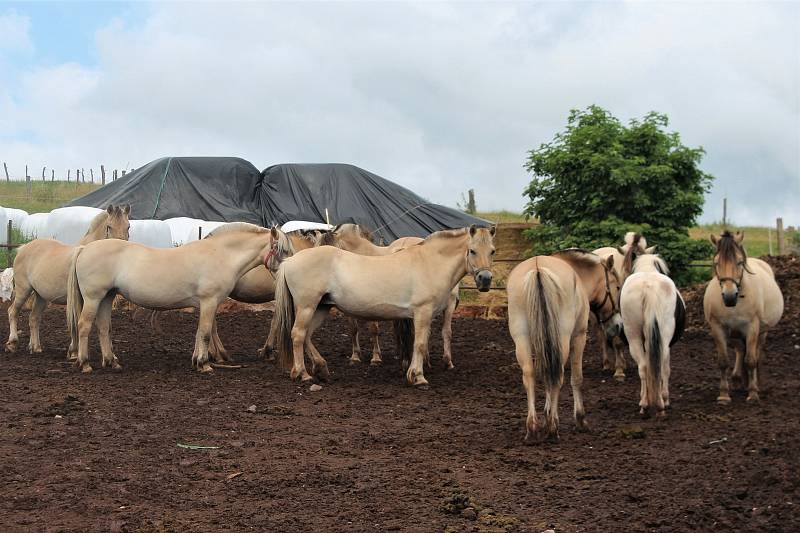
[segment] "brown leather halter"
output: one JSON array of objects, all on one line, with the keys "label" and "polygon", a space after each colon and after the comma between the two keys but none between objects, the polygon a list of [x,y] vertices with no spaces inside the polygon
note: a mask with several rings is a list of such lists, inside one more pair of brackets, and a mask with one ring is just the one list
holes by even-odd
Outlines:
[{"label": "brown leather halter", "polygon": [[[618,310],[616,302],[615,302],[610,290],[609,270],[604,264],[603,266],[605,277],[605,296],[600,304],[596,304],[590,303],[590,309],[595,316],[598,322],[603,325],[611,319]],[[609,299],[611,300],[612,310],[605,320],[601,320],[599,313]]]}]

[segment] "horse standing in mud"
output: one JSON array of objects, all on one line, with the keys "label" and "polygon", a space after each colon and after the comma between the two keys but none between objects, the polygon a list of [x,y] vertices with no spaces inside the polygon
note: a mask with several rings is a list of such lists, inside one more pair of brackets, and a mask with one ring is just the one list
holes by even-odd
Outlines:
[{"label": "horse standing in mud", "polygon": [[[614,257],[614,269],[617,274],[620,283],[624,284],[626,277],[631,274],[632,263],[625,265],[625,258],[629,249],[633,248],[636,254],[655,253],[655,246],[648,248],[644,236],[634,232],[628,232],[624,237],[624,244],[620,247],[603,247],[592,251],[604,259]],[[625,380],[626,363],[624,353],[624,342],[619,336],[611,337],[607,336],[603,325],[598,322],[596,326],[597,335],[600,340],[603,370],[614,370],[614,379],[620,382]],[[614,364],[610,361],[608,353],[609,348],[613,349],[614,355]]]},{"label": "horse standing in mud", "polygon": [[[558,398],[563,381],[566,359],[571,358],[571,377],[576,425],[579,431],[586,429],[582,392],[582,361],[586,340],[589,311],[594,310],[601,321],[607,325],[607,335],[616,335],[622,326],[616,302],[619,294],[619,281],[613,269],[613,258],[604,260],[594,254],[576,249],[556,253],[552,256],[538,256],[527,260],[514,267],[507,281],[509,330],[513,340],[527,396],[526,441],[540,440],[545,437],[558,440]],[[535,403],[535,383],[538,368],[545,387],[545,426],[543,434],[537,422]]]},{"label": "horse standing in mud", "polygon": [[301,251],[285,261],[278,272],[275,319],[277,323],[279,360],[284,368],[290,369],[292,379],[310,380],[304,361],[304,346],[313,359],[313,370],[322,380],[328,376],[327,364],[311,342],[311,336],[327,317],[329,308],[334,305],[345,314],[368,320],[394,320],[398,347],[405,364],[411,355],[411,360],[406,373],[407,382],[416,386],[427,386],[423,371],[423,361],[427,355],[431,321],[435,315],[445,310],[449,304],[453,289],[466,274],[472,275],[479,290],[487,291],[492,280],[491,268],[495,250],[493,242],[496,228],[478,228],[474,225],[469,228],[436,232],[417,244],[390,255],[378,256],[363,256],[328,246]]},{"label": "horse standing in mud", "polygon": [[632,264],[631,271],[623,286],[620,301],[624,330],[632,357],[637,364],[641,384],[639,405],[641,414],[647,414],[649,409],[656,409],[658,416],[663,416],[665,408],[669,407],[670,348],[682,335],[685,324],[685,304],[673,281],[668,276],[668,268],[663,259],[655,254],[637,254],[632,248],[626,254],[626,264]]},{"label": "horse standing in mud", "polygon": [[133,303],[149,309],[160,310],[194,307],[200,309],[192,363],[202,372],[212,372],[208,359],[208,347],[218,306],[229,295],[240,278],[261,263],[274,270],[278,260],[275,244],[283,234],[277,228],[267,229],[245,223],[230,223],[215,229],[207,238],[169,249],[153,248],[120,240],[105,240],[78,247],[73,253],[68,280],[67,315],[72,344],[78,348],[76,365],[85,373],[92,371],[88,358],[88,336],[96,317],[104,367],[109,365],[116,369],[122,368],[111,347],[110,330],[112,303],[117,293]]},{"label": "horse standing in mud", "polygon": [[[64,244],[52,239],[36,239],[19,248],[13,264],[14,272],[14,296],[8,311],[10,333],[4,349],[8,352],[16,351],[18,343],[18,330],[17,321],[19,312],[29,297],[33,294],[33,304],[29,318],[30,334],[28,346],[30,353],[39,353],[43,350],[40,338],[40,327],[43,314],[49,303],[65,304],[67,299],[67,281],[71,256],[76,246]],[[103,239],[129,239],[129,221],[130,205],[116,206],[109,205],[105,212],[100,213],[92,220],[86,233],[77,246]]]},{"label": "horse standing in mud", "polygon": [[747,402],[759,401],[759,369],[768,330],[776,325],[783,314],[784,304],[783,296],[777,284],[771,267],[761,259],[748,258],[742,244],[744,234],[738,232],[734,235],[726,230],[718,238],[712,235],[710,239],[716,250],[714,258],[714,277],[706,287],[703,304],[705,318],[709,325],[717,350],[717,359],[720,371],[720,389],[717,401],[723,405],[731,402],[727,372],[729,367],[728,350],[728,338],[744,341],[744,345],[734,344],[736,359],[731,377],[735,386],[743,386],[746,377],[748,388]]},{"label": "horse standing in mud", "polygon": [[[343,224],[336,227],[329,233],[323,235],[320,241],[320,245],[332,245],[357,254],[371,256],[380,256],[389,255],[419,243],[424,239],[417,237],[402,237],[385,246],[374,245],[372,234],[362,226],[357,224]],[[452,319],[459,300],[459,285],[453,288],[447,307],[444,312],[442,331],[443,349],[442,363],[446,369],[453,369],[451,345],[452,333]],[[350,364],[359,364],[361,360],[361,351],[359,341],[359,334],[358,319],[348,316],[353,347]],[[371,321],[369,325],[373,348],[370,364],[375,366],[382,363],[379,339],[379,322]]]}]

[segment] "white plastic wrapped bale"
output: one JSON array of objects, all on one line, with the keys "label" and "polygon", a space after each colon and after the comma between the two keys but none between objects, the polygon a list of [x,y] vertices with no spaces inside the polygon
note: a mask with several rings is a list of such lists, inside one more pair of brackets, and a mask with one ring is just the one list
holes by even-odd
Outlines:
[{"label": "white plastic wrapped bale", "polygon": [[10,301],[12,297],[14,285],[13,284],[13,268],[5,268],[0,275],[0,301]]},{"label": "white plastic wrapped bale", "polygon": [[192,229],[195,229],[204,222],[202,220],[188,217],[177,217],[164,220],[164,221],[170,228],[173,246],[179,246],[185,243],[186,239]]},{"label": "white plastic wrapped bale", "polygon": [[7,227],[8,219],[6,209],[0,206],[0,244],[7,244]]},{"label": "white plastic wrapped bale", "polygon": [[198,240],[198,236],[205,237],[215,229],[220,226],[226,224],[226,222],[210,221],[198,221],[190,230],[184,241],[184,244],[193,241]]},{"label": "white plastic wrapped bale", "polygon": [[8,219],[12,222],[12,226],[17,229],[19,229],[22,223],[29,215],[27,212],[21,209],[11,208],[5,208]]},{"label": "white plastic wrapped bale", "polygon": [[333,226],[323,223],[294,220],[287,222],[281,226],[281,231],[285,233],[301,230],[320,230],[327,231],[333,229]]},{"label": "white plastic wrapped bale", "polygon": [[131,220],[129,238],[130,241],[157,248],[170,248],[173,246],[171,233],[169,225],[160,220]]},{"label": "white plastic wrapped bale", "polygon": [[45,237],[52,238],[66,244],[73,245],[79,243],[88,230],[91,222],[98,215],[104,211],[98,208],[81,206],[74,206],[54,209],[50,214],[47,225],[47,234],[39,237]]},{"label": "white plastic wrapped bale", "polygon": [[47,232],[49,213],[32,213],[22,221],[20,228],[20,231],[26,239],[46,238]]}]

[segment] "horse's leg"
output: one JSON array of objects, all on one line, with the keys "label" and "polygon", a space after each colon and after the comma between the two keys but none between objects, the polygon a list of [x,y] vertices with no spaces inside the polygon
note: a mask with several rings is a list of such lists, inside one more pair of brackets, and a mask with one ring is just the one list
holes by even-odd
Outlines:
[{"label": "horse's leg", "polygon": [[274,348],[277,334],[276,329],[277,323],[274,319],[274,314],[272,321],[271,319],[267,338],[262,348],[258,350],[258,355],[264,358],[268,361],[275,361]]},{"label": "horse's leg", "polygon": [[352,353],[348,363],[351,365],[361,364],[361,353],[359,339],[359,324],[357,319],[347,316],[349,331],[352,343]]},{"label": "horse's leg", "polygon": [[375,366],[380,365],[382,362],[380,343],[380,326],[378,321],[370,321],[368,325],[373,344],[372,357],[371,355],[370,365]]},{"label": "horse's leg", "polygon": [[745,342],[740,343],[737,339],[733,342],[735,354],[735,358],[734,367],[731,376],[731,382],[733,390],[741,391],[745,389],[744,370],[744,355],[746,348]]},{"label": "horse's leg", "polygon": [[40,338],[40,328],[43,314],[48,304],[47,300],[41,297],[38,293],[34,292],[33,295],[33,303],[29,319],[30,334],[28,347],[31,354],[36,353],[42,353],[42,348]]},{"label": "horse's leg", "polygon": [[559,440],[559,427],[558,402],[561,388],[563,384],[563,369],[566,363],[570,353],[570,342],[571,340],[569,336],[563,336],[560,340],[561,346],[562,359],[559,363],[562,367],[561,377],[558,383],[547,386],[545,405],[545,427],[547,436],[552,440]]},{"label": "horse's leg", "polygon": [[15,279],[14,294],[13,300],[8,310],[9,324],[9,337],[5,347],[5,352],[15,352],[18,345],[18,331],[17,320],[20,311],[33,291],[32,287],[20,275],[20,279]]},{"label": "horse's leg", "polygon": [[213,368],[209,365],[208,344],[210,340],[216,313],[219,302],[215,299],[201,301],[198,325],[196,336],[195,349],[192,359],[193,365],[201,372],[206,373],[213,372]]},{"label": "horse's leg", "polygon": [[584,408],[581,388],[583,383],[582,362],[587,336],[586,332],[573,337],[571,348],[571,382],[574,404],[574,416],[578,431],[584,431],[588,429],[585,419],[585,412]]},{"label": "horse's leg", "polygon": [[306,347],[312,359],[313,365],[312,373],[322,381],[327,381],[329,377],[329,372],[326,361],[321,355],[313,343],[312,336],[316,329],[323,324],[329,314],[327,309],[319,309],[319,307],[314,314],[309,325],[306,337]]},{"label": "horse's leg", "polygon": [[616,337],[611,340],[615,355],[615,368],[614,379],[619,382],[625,382],[625,375],[626,363],[624,354],[623,343],[619,337]]},{"label": "horse's leg", "polygon": [[213,322],[211,334],[211,340],[209,344],[209,352],[216,363],[221,364],[231,361],[231,360],[218,334],[218,330],[216,316]]},{"label": "horse's leg", "polygon": [[415,386],[424,387],[429,384],[424,376],[423,364],[428,353],[428,342],[432,317],[432,309],[425,307],[416,310],[413,320],[414,324],[414,345],[413,349],[412,360],[407,372],[407,382]]},{"label": "horse's leg", "polygon": [[538,427],[537,426],[535,400],[535,367],[531,351],[530,340],[528,335],[520,336],[514,338],[516,358],[519,366],[522,371],[522,378],[527,397],[527,404],[528,410],[526,420],[526,430],[525,441],[529,442],[537,438]]},{"label": "horse's leg", "polygon": [[445,369],[449,370],[454,368],[452,360],[451,344],[452,334],[452,320],[455,310],[457,302],[457,299],[451,295],[450,299],[444,313],[442,329],[443,349],[443,356],[442,361]]},{"label": "horse's leg", "polygon": [[596,323],[596,329],[598,338],[600,342],[602,358],[602,368],[604,371],[608,370],[612,370],[612,366],[608,354],[608,348],[609,340],[606,334],[605,330],[603,326],[599,321],[595,321]]},{"label": "horse's leg", "polygon": [[661,396],[664,409],[670,408],[669,385],[669,381],[671,372],[670,357],[671,355],[669,345],[670,338],[662,338],[662,343],[661,366],[660,372],[661,382]]},{"label": "horse's leg", "polygon": [[80,368],[82,373],[88,373],[92,372],[92,368],[88,361],[88,353],[89,335],[100,304],[102,300],[92,299],[84,297],[84,301],[78,322],[78,354],[75,365]]},{"label": "horse's leg", "polygon": [[295,319],[291,333],[293,348],[293,366],[289,376],[294,380],[299,378],[303,381],[309,381],[313,379],[307,372],[304,359],[304,348],[307,335],[308,327],[313,319],[315,309],[306,307],[297,309]]},{"label": "horse's leg", "polygon": [[751,323],[747,333],[746,342],[746,350],[745,363],[747,367],[748,375],[748,391],[747,402],[759,402],[758,374],[759,358],[759,347],[760,325],[757,318]]},{"label": "horse's leg", "polygon": [[648,405],[647,398],[647,360],[645,355],[641,336],[636,334],[635,338],[632,334],[628,339],[629,341],[629,347],[632,359],[636,362],[640,381],[640,398],[639,405],[641,414],[646,414]]},{"label": "horse's leg", "polygon": [[716,402],[723,404],[729,404],[731,401],[727,373],[729,365],[726,334],[721,325],[715,322],[710,323],[711,334],[715,342],[717,351],[717,361],[720,372],[720,380],[719,395]]},{"label": "horse's leg", "polygon": [[111,320],[113,301],[116,295],[112,292],[103,299],[100,304],[97,311],[96,321],[102,356],[102,367],[110,366],[115,370],[119,370],[122,368],[117,357],[113,352],[111,337]]}]

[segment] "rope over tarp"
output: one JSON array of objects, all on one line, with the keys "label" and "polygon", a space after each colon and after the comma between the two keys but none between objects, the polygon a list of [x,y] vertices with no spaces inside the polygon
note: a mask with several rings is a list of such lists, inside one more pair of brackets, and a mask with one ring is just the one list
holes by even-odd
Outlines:
[{"label": "rope over tarp", "polygon": [[154,219],[157,210],[160,203],[161,197],[164,187],[167,175],[172,161],[172,157],[170,157],[167,162],[162,178],[159,190],[156,199],[155,205],[152,213],[150,217],[152,219]]}]

